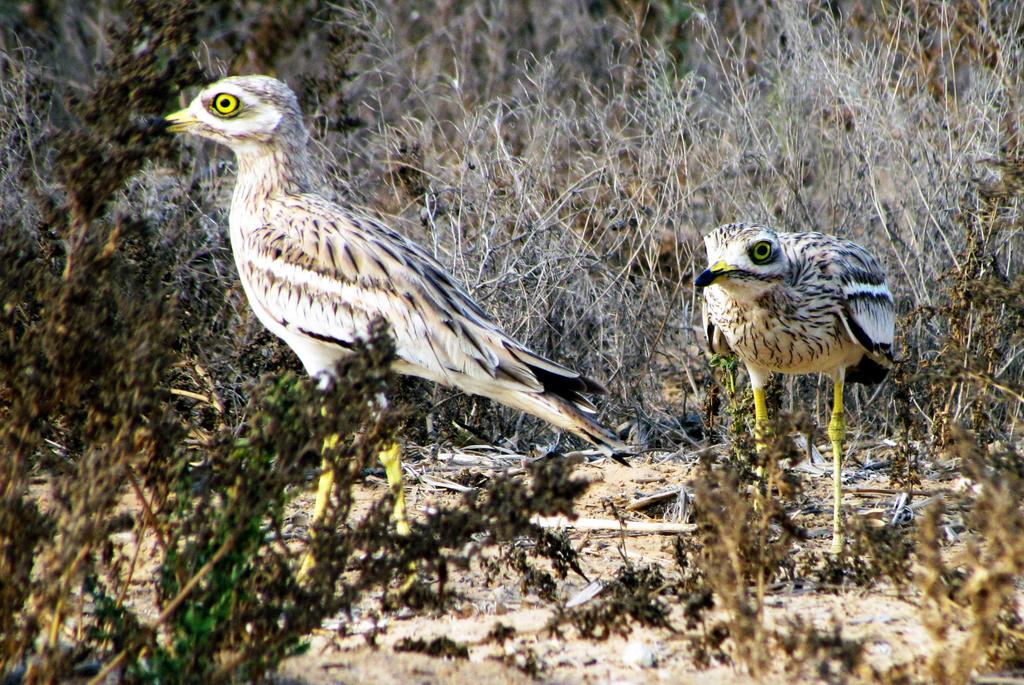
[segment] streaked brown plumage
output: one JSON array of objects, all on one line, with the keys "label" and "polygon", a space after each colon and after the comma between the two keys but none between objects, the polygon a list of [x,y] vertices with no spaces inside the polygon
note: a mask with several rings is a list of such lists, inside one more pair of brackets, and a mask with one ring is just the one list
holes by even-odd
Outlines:
[{"label": "streaked brown plumage", "polygon": [[736,356],[744,362],[750,376],[755,403],[756,439],[761,447],[768,428],[764,387],[772,371],[792,374],[827,373],[834,381],[833,411],[828,431],[833,446],[834,474],[833,550],[838,552],[842,546],[841,511],[841,461],[846,432],[843,404],[844,382],[879,383],[891,367],[895,319],[893,300],[885,281],[885,270],[871,254],[855,243],[815,232],[783,233],[762,225],[738,223],[720,226],[705,237],[709,266],[694,283],[704,289],[703,321],[709,345],[717,353]]},{"label": "streaked brown plumage", "polygon": [[[266,75],[225,78],[205,88],[186,109],[164,118],[169,130],[203,136],[229,146],[236,154],[238,170],[229,218],[232,249],[247,298],[260,321],[292,347],[311,376],[327,379],[358,337],[366,337],[373,319],[385,319],[395,342],[398,372],[427,379],[490,398],[536,416],[593,443],[604,453],[620,460],[627,446],[592,417],[596,409],[582,394],[606,392],[599,383],[535,353],[508,337],[430,254],[400,234],[369,217],[332,202],[316,192],[307,149],[307,133],[295,94],[283,83]],[[395,518],[399,534],[408,532],[401,483],[400,449],[394,444],[379,454],[395,496]],[[333,472],[325,459],[313,517],[320,520],[333,487]],[[304,573],[315,561],[307,554],[302,567]]]},{"label": "streaked brown plumage", "polygon": [[[167,118],[173,131],[187,131],[229,145],[238,157],[238,173],[229,217],[232,248],[248,300],[262,323],[291,346],[312,376],[328,375],[356,337],[365,336],[371,320],[379,316],[389,323],[398,355],[396,370],[484,396],[529,413],[576,434],[610,455],[626,449],[624,444],[590,416],[596,409],[582,394],[606,392],[599,383],[535,353],[508,337],[431,255],[405,237],[377,221],[316,194],[307,149],[307,134],[296,97],[284,83],[266,76],[228,77],[204,89],[186,110]],[[216,111],[221,101],[237,107],[226,115]]]},{"label": "streaked brown plumage", "polygon": [[[885,283],[885,272],[873,256],[857,244],[820,233],[781,233],[757,224],[730,224],[717,229],[705,238],[710,264],[722,261],[742,268],[714,281],[714,285],[704,290],[704,325],[712,350],[724,354],[735,354],[759,377],[773,371],[792,374],[825,372],[834,377],[841,371],[849,382],[878,382],[884,377],[891,362],[894,319],[891,295]],[[743,256],[750,246],[760,241],[768,243],[777,257],[767,264],[755,265]]]},{"label": "streaked brown plumage", "polygon": [[603,448],[622,449],[621,443],[587,416],[595,407],[580,393],[603,393],[602,385],[530,351],[507,336],[429,254],[399,234],[371,218],[344,211],[315,194],[268,198],[244,223],[252,227],[236,229],[232,210],[232,235],[238,267],[251,303],[261,320],[295,350],[312,376],[328,373],[375,317],[383,317],[390,325],[399,359],[395,370],[489,397],[530,413],[577,434]]}]

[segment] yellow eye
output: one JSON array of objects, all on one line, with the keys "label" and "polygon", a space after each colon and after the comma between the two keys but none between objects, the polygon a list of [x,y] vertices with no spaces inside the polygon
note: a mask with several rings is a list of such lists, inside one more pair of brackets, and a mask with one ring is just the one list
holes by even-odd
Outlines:
[{"label": "yellow eye", "polygon": [[759,241],[752,246],[749,253],[752,260],[755,264],[762,264],[767,262],[772,256],[772,246],[770,242],[766,241]]},{"label": "yellow eye", "polygon": [[238,113],[240,104],[237,97],[229,93],[221,93],[214,96],[211,102],[210,107],[213,113],[223,117],[229,117]]}]

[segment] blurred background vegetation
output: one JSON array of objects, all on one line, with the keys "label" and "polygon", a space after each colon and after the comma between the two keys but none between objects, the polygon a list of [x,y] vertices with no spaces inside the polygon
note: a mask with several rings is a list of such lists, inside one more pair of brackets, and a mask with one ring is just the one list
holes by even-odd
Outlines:
[{"label": "blurred background vegetation", "polygon": [[[298,92],[320,161],[326,195],[383,217],[432,251],[515,338],[608,384],[601,416],[636,444],[673,454],[722,441],[711,390],[717,385],[701,349],[699,299],[691,280],[705,266],[701,236],[716,225],[739,220],[767,222],[782,230],[820,230],[860,241],[886,264],[899,315],[897,356],[901,360],[892,381],[849,398],[850,424],[860,440],[892,440],[892,479],[906,486],[929,474],[966,475],[989,485],[975,505],[1019,522],[1020,506],[1007,502],[1024,472],[1024,11],[1016,2],[868,2],[763,3],[745,0],[275,2],[186,0],[0,2],[0,657],[42,681],[66,672],[86,654],[131,662],[139,679],[175,672],[193,678],[257,675],[297,646],[303,633],[363,589],[385,585],[409,558],[445,562],[410,543],[392,567],[368,569],[347,596],[322,577],[320,614],[229,617],[229,607],[288,607],[311,597],[292,579],[285,549],[270,553],[264,541],[292,487],[302,487],[329,430],[348,434],[374,420],[380,425],[350,440],[338,462],[367,466],[376,441],[398,431],[409,445],[496,443],[521,452],[550,442],[548,429],[488,402],[385,373],[387,342],[379,338],[359,359],[348,390],[339,389],[338,408],[359,404],[359,392],[385,382],[403,411],[383,418],[343,411],[334,426],[319,425],[319,400],[300,379],[298,362],[248,311],[226,238],[233,161],[226,150],[200,143],[155,138],[146,119],[183,107],[199,86],[226,74],[272,73]],[[995,607],[973,603],[969,582],[952,583],[947,595],[981,627],[966,659],[998,658],[985,651],[994,634],[1020,636],[1012,584],[1020,577],[1023,540],[1007,525],[1001,551],[977,551],[977,567],[1007,563]],[[130,563],[113,554],[110,540],[144,528],[158,537],[162,574],[157,624],[127,612],[118,596]],[[829,409],[829,383],[810,377],[781,380],[787,410],[809,409],[819,423]],[[353,536],[339,539],[336,571],[387,521],[387,503]],[[226,573],[184,617],[173,601],[191,579]],[[294,618],[272,649],[244,632]],[[538,511],[574,490],[560,473],[536,501]],[[265,468],[244,506],[238,488],[246,468]],[[68,612],[79,613],[73,650],[61,649]],[[122,496],[132,492],[147,516],[126,513]],[[953,572],[931,558],[934,579]],[[489,513],[460,530],[484,530]]]}]

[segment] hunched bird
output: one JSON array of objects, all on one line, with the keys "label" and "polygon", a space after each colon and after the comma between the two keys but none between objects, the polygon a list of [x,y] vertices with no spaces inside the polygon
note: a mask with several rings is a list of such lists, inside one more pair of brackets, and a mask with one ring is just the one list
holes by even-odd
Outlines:
[{"label": "hunched bird", "polygon": [[763,448],[767,425],[767,411],[764,388],[772,371],[790,374],[827,373],[834,382],[833,408],[828,429],[834,460],[833,551],[839,553],[843,544],[841,513],[841,466],[846,430],[842,391],[846,382],[873,384],[881,382],[892,365],[895,318],[893,300],[880,262],[858,244],[817,232],[777,232],[765,225],[734,223],[718,227],[704,238],[710,266],[694,281],[704,294],[703,323],[710,349],[720,354],[735,356],[745,363],[751,382],[755,404],[755,440]]}]

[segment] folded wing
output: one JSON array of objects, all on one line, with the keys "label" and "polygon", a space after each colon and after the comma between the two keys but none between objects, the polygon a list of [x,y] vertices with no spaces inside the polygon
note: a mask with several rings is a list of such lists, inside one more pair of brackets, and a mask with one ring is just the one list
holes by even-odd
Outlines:
[{"label": "folded wing", "polygon": [[[262,227],[246,232],[245,263],[239,264],[265,313],[293,334],[318,343],[346,348],[358,337],[364,337],[374,318],[386,319],[395,340],[399,371],[453,386],[529,411],[558,425],[580,433],[579,418],[548,417],[551,396],[567,401],[575,412],[593,413],[596,409],[581,393],[605,393],[601,384],[533,352],[508,337],[428,253],[393,230],[369,218],[353,215],[317,196],[297,196],[272,205]],[[524,393],[548,397],[545,407],[523,397]],[[593,441],[591,425],[584,436]]]},{"label": "folded wing", "polygon": [[883,363],[892,360],[892,347],[894,338],[895,318],[893,299],[885,280],[885,272],[875,258],[857,244],[842,241],[843,256],[835,261],[837,271],[836,275],[843,295],[843,318],[851,337],[863,346],[875,360]]}]

